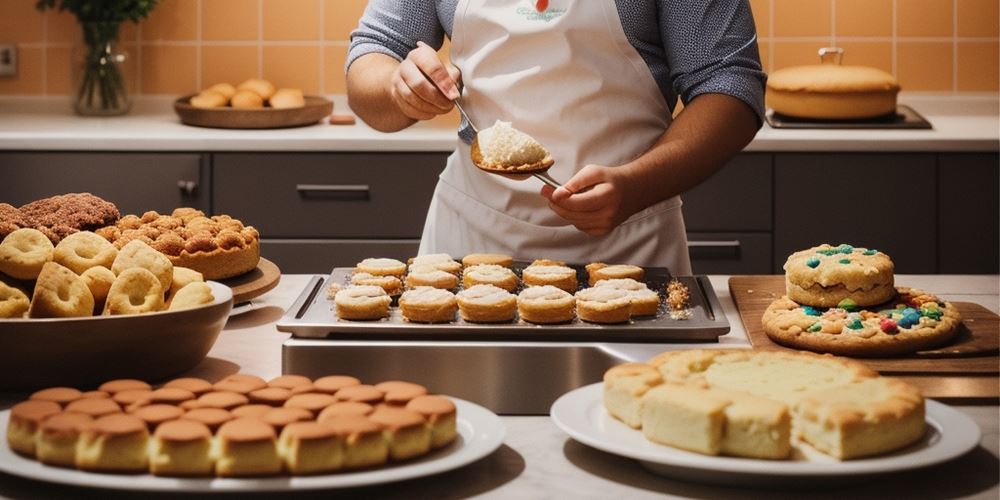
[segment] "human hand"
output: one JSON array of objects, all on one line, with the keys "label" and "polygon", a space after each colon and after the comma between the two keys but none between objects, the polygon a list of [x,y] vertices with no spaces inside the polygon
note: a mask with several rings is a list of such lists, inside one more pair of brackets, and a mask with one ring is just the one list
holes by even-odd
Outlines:
[{"label": "human hand", "polygon": [[605,235],[622,223],[638,210],[630,200],[626,180],[619,169],[596,165],[587,165],[560,188],[556,189],[546,185],[541,189],[541,195],[549,200],[550,208],[581,231],[593,236]]},{"label": "human hand", "polygon": [[409,52],[406,58],[398,65],[389,82],[389,93],[394,103],[405,116],[417,120],[427,120],[439,115],[447,113],[453,108],[453,101],[459,97],[458,83],[461,78],[461,73],[455,66],[443,63],[434,49],[422,42],[418,42],[418,47]]}]

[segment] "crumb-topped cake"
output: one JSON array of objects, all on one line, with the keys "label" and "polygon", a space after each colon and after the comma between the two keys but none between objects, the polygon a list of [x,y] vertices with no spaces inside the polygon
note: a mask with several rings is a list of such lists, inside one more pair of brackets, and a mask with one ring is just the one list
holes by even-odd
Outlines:
[{"label": "crumb-topped cake", "polygon": [[227,215],[207,217],[202,211],[191,208],[178,208],[170,215],[161,215],[154,211],[147,212],[141,216],[129,215],[121,218],[115,225],[102,228],[95,231],[120,249],[133,239],[141,240],[167,256],[173,265],[192,269],[201,273],[205,279],[225,279],[248,272],[257,266],[260,256],[260,236],[257,230]]}]

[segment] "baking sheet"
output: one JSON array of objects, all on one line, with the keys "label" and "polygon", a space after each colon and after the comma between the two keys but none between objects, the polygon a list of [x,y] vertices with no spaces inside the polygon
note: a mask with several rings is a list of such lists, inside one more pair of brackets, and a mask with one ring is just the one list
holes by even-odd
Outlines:
[{"label": "baking sheet", "polygon": [[[606,342],[714,341],[729,331],[730,327],[710,282],[705,276],[677,276],[679,280],[690,288],[692,317],[687,320],[671,320],[665,301],[665,287],[672,277],[666,268],[645,268],[645,283],[660,294],[661,304],[655,317],[635,317],[628,323],[609,325],[592,324],[576,319],[568,323],[549,325],[535,325],[516,318],[513,322],[488,324],[465,322],[457,313],[455,322],[444,324],[428,324],[412,323],[404,320],[395,303],[388,318],[374,321],[350,321],[337,318],[332,301],[327,296],[327,289],[331,283],[347,284],[355,268],[336,268],[327,276],[314,276],[292,306],[277,324],[277,329],[302,338],[333,338],[339,340],[482,340]],[[578,271],[578,282],[586,288],[587,278],[586,273],[581,266],[573,266]],[[515,262],[513,269],[518,277],[528,262]]]},{"label": "baking sheet", "polygon": [[933,129],[932,125],[925,118],[908,105],[898,105],[895,114],[869,119],[839,120],[827,120],[799,118],[787,116],[777,113],[772,109],[767,110],[765,118],[769,126],[776,129]]}]

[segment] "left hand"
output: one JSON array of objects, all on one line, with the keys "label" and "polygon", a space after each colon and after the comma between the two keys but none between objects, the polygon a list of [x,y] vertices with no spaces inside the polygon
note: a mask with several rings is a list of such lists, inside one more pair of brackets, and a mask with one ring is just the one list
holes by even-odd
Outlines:
[{"label": "left hand", "polygon": [[560,188],[555,189],[545,184],[541,191],[541,195],[548,199],[550,208],[581,231],[593,236],[605,235],[622,223],[636,211],[628,201],[628,192],[620,169],[591,164],[583,168]]}]

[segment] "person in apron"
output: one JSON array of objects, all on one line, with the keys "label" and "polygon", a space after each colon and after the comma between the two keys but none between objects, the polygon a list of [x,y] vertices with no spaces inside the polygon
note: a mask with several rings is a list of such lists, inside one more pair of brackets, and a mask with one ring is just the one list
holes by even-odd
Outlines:
[{"label": "person in apron", "polygon": [[[691,274],[679,194],[706,179],[749,142],[762,122],[764,74],[760,69],[752,18],[745,0],[686,2],[678,0],[370,0],[358,30],[354,31],[348,61],[348,93],[352,109],[373,128],[390,132],[450,111],[453,100],[460,97],[470,119],[480,130],[502,119],[533,137],[549,150],[556,163],[548,173],[565,185],[555,190],[534,179],[519,181],[484,172],[472,165],[469,148],[471,130],[463,126],[460,142],[439,179],[422,234],[420,253],[447,253],[457,256],[478,252],[506,253],[522,259],[545,258],[581,263],[598,261],[668,267],[675,275]],[[687,104],[676,123],[670,124],[675,87]],[[445,35],[451,36],[450,65],[441,61],[432,47],[440,47]]]}]

